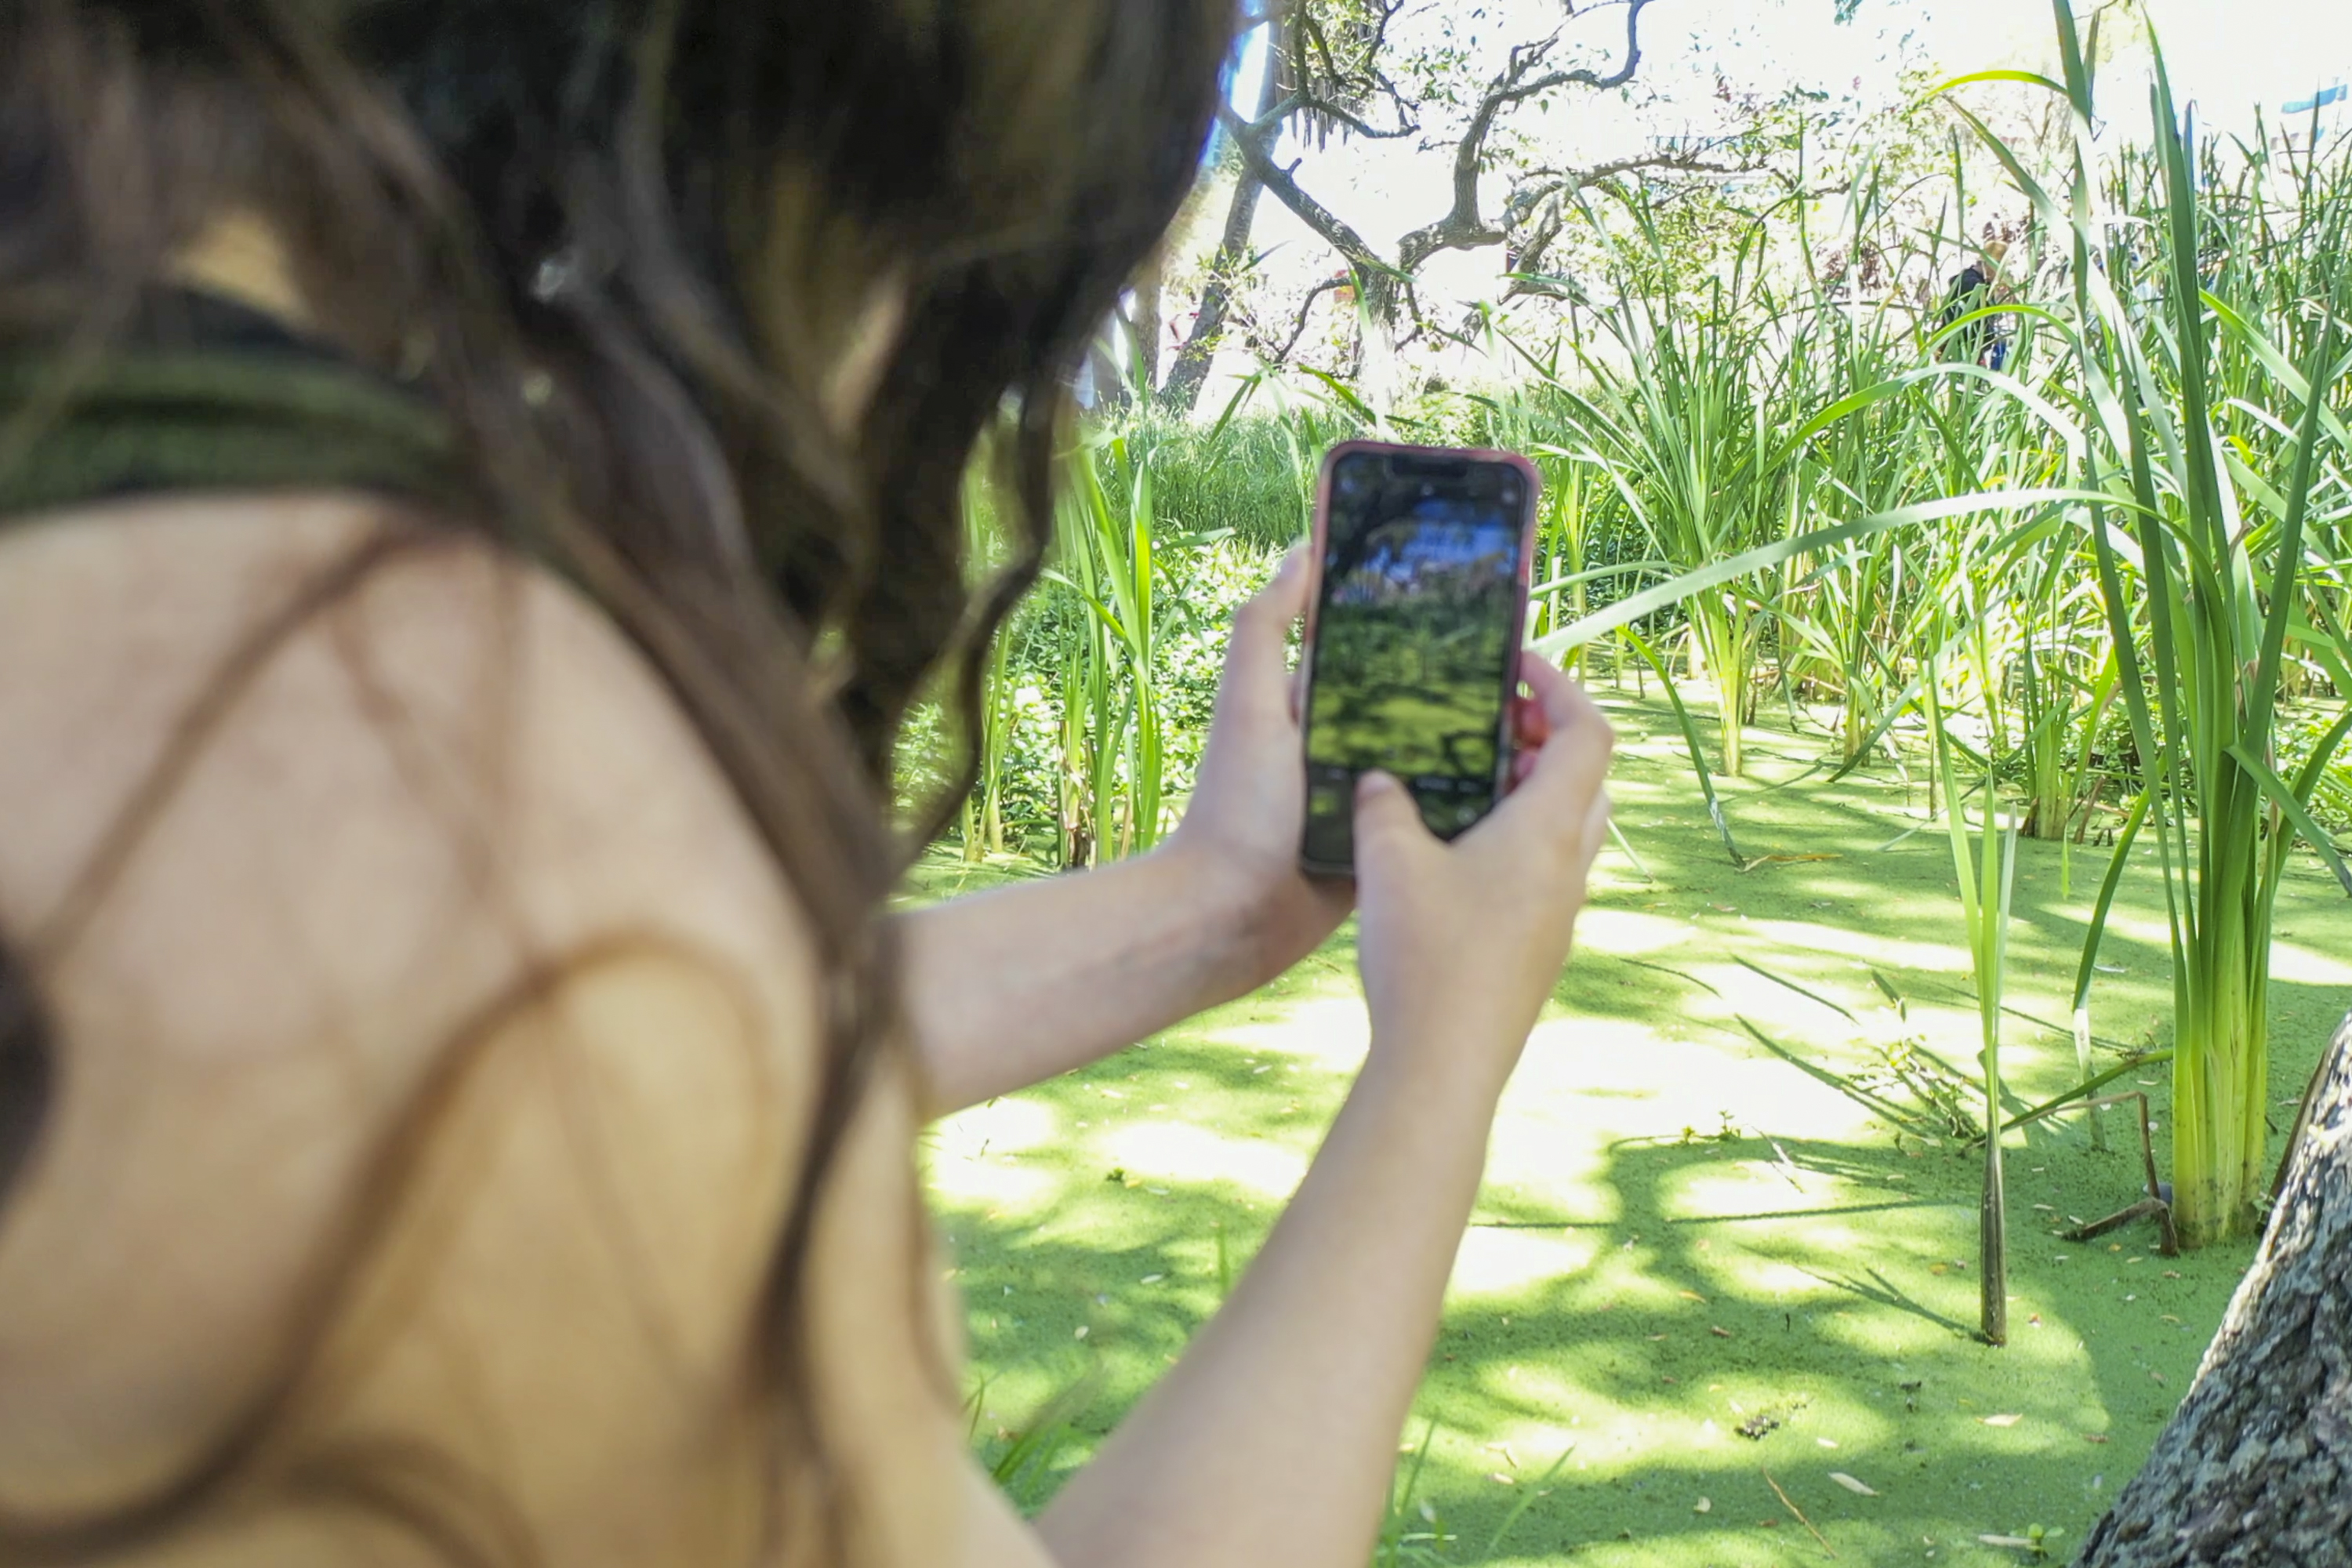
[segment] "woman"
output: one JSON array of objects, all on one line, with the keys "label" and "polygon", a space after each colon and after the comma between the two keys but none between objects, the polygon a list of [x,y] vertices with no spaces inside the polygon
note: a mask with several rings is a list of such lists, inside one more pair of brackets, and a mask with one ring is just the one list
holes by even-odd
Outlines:
[{"label": "woman", "polygon": [[[969,709],[979,650],[1032,574],[1066,375],[1192,180],[1233,21],[1223,0],[26,0],[0,17],[0,1563],[1342,1564],[1364,1560],[1501,1086],[1563,959],[1603,814],[1606,726],[1545,667],[1522,788],[1479,830],[1441,847],[1392,782],[1370,780],[1359,805],[1360,887],[1311,886],[1294,870],[1302,773],[1282,650],[1303,591],[1294,568],[1241,614],[1199,793],[1168,848],[1135,863],[891,921],[881,906],[905,858],[884,817],[898,721],[943,663]],[[919,1121],[1080,1064],[1275,975],[1328,935],[1355,900],[1375,1044],[1313,1173],[1224,1311],[1033,1529],[1015,1520],[963,1452],[954,1314],[922,1222],[910,1149]],[[956,489],[983,429],[1004,420],[1025,533],[1019,568],[974,596],[960,560]]]}]

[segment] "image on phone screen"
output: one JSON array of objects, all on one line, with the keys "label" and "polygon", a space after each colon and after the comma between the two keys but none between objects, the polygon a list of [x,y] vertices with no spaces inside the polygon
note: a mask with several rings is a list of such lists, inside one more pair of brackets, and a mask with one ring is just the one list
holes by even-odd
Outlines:
[{"label": "image on phone screen", "polygon": [[1342,452],[1333,461],[1305,719],[1308,801],[1302,859],[1312,869],[1345,869],[1352,865],[1353,790],[1360,772],[1383,769],[1407,784],[1432,832],[1449,838],[1467,829],[1494,806],[1502,763],[1503,727],[1516,672],[1528,488],[1514,465],[1467,458],[1403,458],[1378,451]]}]

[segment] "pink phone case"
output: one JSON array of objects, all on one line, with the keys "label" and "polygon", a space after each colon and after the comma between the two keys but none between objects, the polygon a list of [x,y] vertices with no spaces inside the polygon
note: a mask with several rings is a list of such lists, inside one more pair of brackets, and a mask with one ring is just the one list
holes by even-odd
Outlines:
[{"label": "pink phone case", "polygon": [[[1533,563],[1533,545],[1542,479],[1534,464],[1520,454],[1501,450],[1428,447],[1353,440],[1334,445],[1327,453],[1319,473],[1312,521],[1309,588],[1298,689],[1303,738],[1311,706],[1313,664],[1323,564],[1328,553],[1328,529],[1334,470],[1342,458],[1359,453],[1439,458],[1508,467],[1519,474],[1526,488],[1517,565],[1517,593],[1508,647],[1523,647]],[[1516,680],[1505,694],[1499,723],[1495,800],[1499,801],[1510,789],[1514,755],[1511,697],[1516,695]],[[1301,858],[1307,870],[1347,875],[1351,868],[1314,865]]]}]

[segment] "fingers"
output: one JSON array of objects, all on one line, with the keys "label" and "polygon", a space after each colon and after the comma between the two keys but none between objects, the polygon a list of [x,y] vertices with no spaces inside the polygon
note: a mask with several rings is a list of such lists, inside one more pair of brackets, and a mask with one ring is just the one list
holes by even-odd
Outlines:
[{"label": "fingers", "polygon": [[1442,847],[1424,824],[1416,800],[1398,780],[1384,772],[1367,773],[1357,781],[1354,820],[1354,850],[1359,879],[1378,883],[1404,872],[1412,857]]},{"label": "fingers", "polygon": [[1546,731],[1545,739],[1567,721],[1588,710],[1598,714],[1578,684],[1541,655],[1530,649],[1521,652],[1518,671],[1519,679],[1534,695],[1534,702]]},{"label": "fingers", "polygon": [[1605,780],[1614,745],[1614,731],[1598,708],[1578,685],[1547,661],[1530,653],[1522,656],[1520,677],[1536,696],[1548,733],[1538,752],[1515,760],[1514,773],[1519,784],[1506,806],[1527,799],[1527,809],[1558,823],[1582,823],[1591,802]]},{"label": "fingers", "polygon": [[1278,652],[1286,642],[1289,627],[1305,613],[1307,592],[1307,550],[1303,543],[1289,550],[1274,577],[1236,612],[1232,644],[1234,654],[1263,649],[1269,643]]},{"label": "fingers", "polygon": [[1288,713],[1292,704],[1286,654],[1289,629],[1305,612],[1308,589],[1306,547],[1301,544],[1288,552],[1274,578],[1235,613],[1226,657],[1224,684],[1230,695],[1255,707]]},{"label": "fingers", "polygon": [[1530,698],[1515,696],[1510,700],[1510,713],[1512,742],[1515,751],[1529,752],[1538,750],[1549,735],[1549,721],[1538,702]]}]

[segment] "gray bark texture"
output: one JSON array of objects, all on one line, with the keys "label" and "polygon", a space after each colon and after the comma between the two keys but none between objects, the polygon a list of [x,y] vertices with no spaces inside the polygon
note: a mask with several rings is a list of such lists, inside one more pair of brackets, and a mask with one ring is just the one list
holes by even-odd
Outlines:
[{"label": "gray bark texture", "polygon": [[2352,1016],[2335,1037],[2258,1259],[2237,1292],[2179,1409],[2159,1436],[2150,1459],[2085,1542],[2078,1568],[2352,1568]]}]

